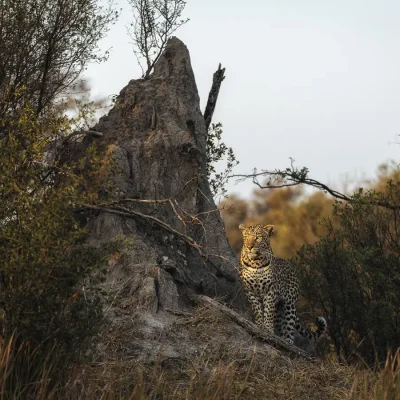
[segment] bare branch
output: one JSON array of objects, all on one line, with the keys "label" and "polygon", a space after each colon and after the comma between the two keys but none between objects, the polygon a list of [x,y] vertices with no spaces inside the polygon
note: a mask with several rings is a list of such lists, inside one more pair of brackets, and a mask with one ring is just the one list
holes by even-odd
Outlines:
[{"label": "bare branch", "polygon": [[[143,78],[148,78],[153,70],[154,66],[162,54],[171,35],[182,25],[186,23],[190,19],[180,19],[186,3],[184,0],[128,0],[132,9],[134,21],[127,29],[129,35],[133,41],[133,51],[143,72]],[[143,66],[142,63],[146,63],[146,70]]]},{"label": "bare branch", "polygon": [[[183,234],[161,220],[153,216],[144,214],[143,213],[122,207],[108,208],[98,206],[83,204],[83,209],[96,210],[117,215],[128,217],[137,217],[151,221],[171,233],[185,242],[198,251],[198,252],[203,258],[207,258],[200,246],[196,241],[187,235]],[[81,207],[78,211],[82,211]]]},{"label": "bare branch", "polygon": [[[371,199],[360,198],[359,196],[352,195],[350,196],[331,188],[325,184],[317,180],[308,177],[308,169],[306,168],[299,169],[293,165],[293,160],[291,160],[291,167],[284,170],[274,170],[276,171],[263,170],[260,172],[255,171],[251,174],[238,174],[230,175],[229,178],[237,178],[237,181],[242,181],[247,179],[251,179],[253,183],[261,189],[270,189],[297,186],[302,184],[310,186],[329,194],[335,198],[343,201],[357,203],[373,205],[393,210],[399,210],[400,206],[379,198]],[[260,183],[259,178],[265,178],[265,183]]]},{"label": "bare branch", "polygon": [[208,296],[198,295],[193,300],[199,304],[204,304],[215,308],[227,315],[239,325],[243,327],[247,332],[271,345],[276,348],[282,349],[290,354],[312,361],[314,359],[309,354],[298,348],[289,344],[281,338],[273,334],[265,332],[253,323],[239,315],[238,313]]},{"label": "bare branch", "polygon": [[[214,263],[210,258],[211,257],[219,258],[219,256],[214,254],[206,254],[201,245],[192,238],[184,233],[180,232],[160,219],[120,205],[122,203],[131,202],[131,203],[154,204],[169,204],[177,218],[184,226],[185,231],[187,224],[192,224],[201,225],[201,226],[206,236],[205,228],[203,222],[199,219],[197,215],[192,215],[184,210],[174,198],[157,200],[133,199],[123,199],[114,202],[102,204],[97,206],[85,204],[80,207],[73,210],[78,213],[87,210],[95,210],[114,214],[131,218],[137,217],[143,219],[148,220],[154,223],[183,241],[195,249],[202,258],[204,263],[207,262],[211,264],[216,270],[228,280],[232,281],[236,280],[232,276],[228,275],[221,270],[219,266]],[[178,206],[189,219],[184,219],[181,214],[176,210]],[[214,212],[219,212],[219,209],[214,209],[207,212],[202,212],[201,215],[210,214]],[[191,180],[184,186],[186,187],[192,180]]]}]

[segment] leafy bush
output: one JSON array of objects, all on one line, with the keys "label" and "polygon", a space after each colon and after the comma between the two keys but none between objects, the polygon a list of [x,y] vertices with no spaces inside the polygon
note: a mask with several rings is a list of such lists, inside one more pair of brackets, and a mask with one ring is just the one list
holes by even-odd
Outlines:
[{"label": "leafy bush", "polygon": [[[80,110],[75,120],[66,117],[66,110],[81,87],[79,77],[89,62],[106,60],[108,53],[102,55],[97,44],[117,17],[111,3],[107,1],[100,5],[94,0],[28,0],[24,1],[6,0],[1,4],[0,23],[2,34],[0,46],[0,203],[0,344],[10,343],[7,352],[0,346],[1,368],[5,368],[0,393],[1,398],[50,398],[43,395],[35,396],[25,387],[23,392],[18,392],[18,383],[34,388],[40,380],[40,365],[43,360],[51,361],[56,351],[65,368],[70,357],[76,354],[95,331],[101,316],[101,305],[95,294],[83,290],[84,280],[102,261],[102,253],[85,245],[85,232],[73,213],[77,204],[94,202],[105,181],[109,160],[99,157],[93,145],[87,148],[84,135],[78,133],[80,126],[93,111],[89,105],[79,104]],[[48,372],[61,378],[56,371],[61,369],[45,367]],[[76,150],[79,146],[71,146],[71,141],[78,142],[82,151],[78,155]],[[59,151],[68,148],[74,152]]]},{"label": "leafy bush", "polygon": [[0,212],[0,332],[3,337],[10,337],[15,331],[20,341],[27,341],[34,345],[55,343],[67,352],[78,351],[86,338],[94,333],[101,314],[101,305],[95,295],[82,291],[83,279],[103,261],[103,255],[100,251],[85,245],[85,231],[78,222],[74,214],[74,208],[77,204],[94,202],[100,188],[104,186],[106,176],[104,166],[108,161],[97,157],[93,148],[73,163],[57,160],[48,163],[48,151],[53,132],[62,133],[68,136],[72,128],[67,119],[52,115],[38,117],[30,107],[18,109],[12,118],[0,122],[4,132],[0,139],[0,200],[2,206]]},{"label": "leafy bush", "polygon": [[[363,359],[372,364],[385,358],[389,349],[396,350],[400,345],[400,229],[399,225],[400,211],[400,187],[398,181],[388,180],[384,191],[360,190],[352,196],[352,201],[345,203],[337,202],[334,207],[334,219],[324,221],[328,231],[327,235],[314,245],[304,246],[299,253],[298,260],[304,294],[314,306],[322,310],[328,318],[329,329],[337,354],[346,360]],[[391,204],[391,208],[376,206],[377,199],[383,203]]]}]

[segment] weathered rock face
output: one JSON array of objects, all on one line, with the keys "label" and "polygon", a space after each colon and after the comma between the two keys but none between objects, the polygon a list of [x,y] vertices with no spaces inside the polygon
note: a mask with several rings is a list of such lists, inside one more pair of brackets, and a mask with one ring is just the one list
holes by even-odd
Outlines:
[{"label": "weathered rock face", "polygon": [[[144,342],[136,328],[139,324],[147,343],[151,337],[171,323],[174,315],[190,311],[192,304],[190,298],[192,294],[203,294],[213,297],[220,297],[231,307],[244,310],[247,306],[236,271],[238,262],[227,241],[224,227],[211,194],[206,177],[206,128],[199,104],[199,98],[187,48],[179,39],[171,38],[150,79],[132,80],[121,92],[113,109],[101,119],[94,129],[103,133],[102,142],[114,145],[118,173],[115,178],[116,190],[113,196],[120,210],[126,210],[125,216],[102,212],[90,221],[90,243],[99,244],[121,239],[124,243],[121,250],[110,257],[105,282],[102,286],[106,302],[105,313],[110,322],[108,329],[112,332],[136,332],[129,337],[131,356],[137,357]],[[129,210],[136,212],[135,216],[129,216]],[[150,353],[155,349],[149,344]],[[168,349],[175,354],[176,350]]]}]

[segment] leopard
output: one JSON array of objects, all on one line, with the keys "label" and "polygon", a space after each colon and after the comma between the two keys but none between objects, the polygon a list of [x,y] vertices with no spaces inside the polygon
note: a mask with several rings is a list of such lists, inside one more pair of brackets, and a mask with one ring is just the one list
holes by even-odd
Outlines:
[{"label": "leopard", "polygon": [[256,325],[269,333],[274,333],[286,340],[289,344],[293,345],[296,330],[302,336],[312,340],[319,338],[327,329],[327,323],[324,317],[316,317],[317,330],[313,331],[306,329],[301,323],[298,316],[296,306],[299,293],[299,285],[294,266],[288,261],[274,256],[269,239],[275,232],[274,225],[256,225],[246,226],[242,224],[238,227],[242,231],[243,239],[243,246],[241,251],[239,271],[244,290],[252,309]]}]

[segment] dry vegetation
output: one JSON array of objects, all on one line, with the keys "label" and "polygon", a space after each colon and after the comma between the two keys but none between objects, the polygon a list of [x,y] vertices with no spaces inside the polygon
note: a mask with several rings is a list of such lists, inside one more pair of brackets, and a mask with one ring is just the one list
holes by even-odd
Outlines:
[{"label": "dry vegetation", "polygon": [[[297,359],[290,359],[278,353],[269,354],[254,347],[250,352],[245,348],[238,348],[230,343],[213,341],[216,336],[229,334],[224,316],[209,308],[199,308],[194,315],[177,319],[176,328],[177,332],[183,326],[196,336],[203,349],[198,355],[188,359],[172,359],[151,364],[139,364],[134,361],[95,363],[75,366],[70,370],[68,384],[62,388],[54,385],[49,377],[54,373],[54,368],[62,368],[58,362],[56,350],[46,356],[38,357],[38,349],[31,349],[25,344],[17,348],[15,339],[0,345],[0,382],[1,388],[0,399],[34,398],[39,399],[170,399],[211,399],[215,400],[230,399],[307,399],[392,400],[400,398],[400,369],[399,365],[400,353],[388,357],[385,367],[380,372],[341,365],[331,360],[318,360],[312,363]],[[21,380],[21,368],[26,368],[26,363],[21,363],[21,356],[26,360],[27,355],[32,358],[31,370],[36,374],[35,384],[24,384]]]}]

